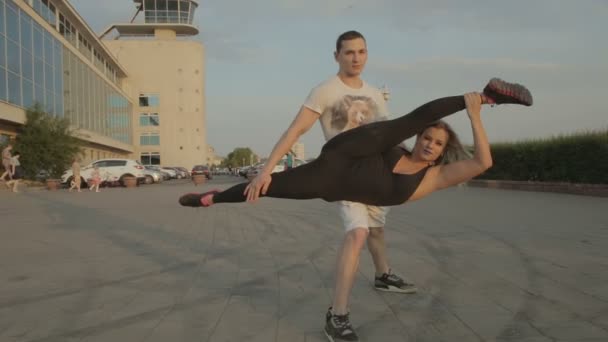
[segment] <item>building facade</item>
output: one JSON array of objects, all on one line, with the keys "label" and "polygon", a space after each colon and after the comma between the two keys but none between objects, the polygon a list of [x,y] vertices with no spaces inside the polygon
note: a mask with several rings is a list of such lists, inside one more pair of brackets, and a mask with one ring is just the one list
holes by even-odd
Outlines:
[{"label": "building facade", "polygon": [[[19,126],[25,122],[25,111],[36,103],[49,114],[68,118],[80,137],[84,140],[83,159],[88,160],[110,157],[127,156],[133,153],[132,134],[132,102],[120,83],[127,76],[126,72],[67,2],[40,0],[0,0],[0,130],[1,142],[14,137]],[[86,46],[80,43],[85,40],[90,43]]]},{"label": "building facade", "polygon": [[208,165],[204,93],[204,48],[201,43],[190,38],[198,34],[198,29],[192,25],[195,11],[198,5],[195,1],[161,0],[136,1],[139,12],[145,15],[137,22],[113,24],[102,33],[103,42],[125,67],[129,73],[129,82],[132,86],[131,95],[135,98],[134,137],[135,153],[143,164],[192,167],[199,164]]},{"label": "building facade", "polygon": [[144,23],[114,24],[103,35],[114,29],[119,35],[113,39],[102,39],[93,32],[67,0],[0,0],[0,144],[16,136],[19,126],[24,124],[26,110],[35,104],[51,115],[68,118],[84,143],[82,159],[85,163],[102,158],[116,157],[137,159],[146,164],[190,167],[195,164],[205,164],[207,148],[204,103],[204,50],[201,43],[186,39],[199,33],[191,23],[197,6],[196,1],[136,1],[137,11],[145,14]]}]

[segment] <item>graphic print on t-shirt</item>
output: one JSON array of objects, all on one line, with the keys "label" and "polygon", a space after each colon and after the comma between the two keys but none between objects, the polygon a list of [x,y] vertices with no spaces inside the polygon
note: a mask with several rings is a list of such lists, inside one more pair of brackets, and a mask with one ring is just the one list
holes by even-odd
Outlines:
[{"label": "graphic print on t-shirt", "polygon": [[331,136],[371,122],[377,121],[379,118],[378,108],[375,102],[370,97],[364,96],[346,95],[327,108],[323,116],[328,121],[326,126],[331,132]]}]

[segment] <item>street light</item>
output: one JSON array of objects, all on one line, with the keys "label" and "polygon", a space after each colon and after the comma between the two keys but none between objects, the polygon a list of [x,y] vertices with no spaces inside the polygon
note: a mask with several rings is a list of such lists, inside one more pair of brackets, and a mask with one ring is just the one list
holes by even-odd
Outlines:
[{"label": "street light", "polygon": [[390,97],[390,91],[387,86],[386,84],[381,88],[381,92],[386,102],[387,101],[388,101]]}]

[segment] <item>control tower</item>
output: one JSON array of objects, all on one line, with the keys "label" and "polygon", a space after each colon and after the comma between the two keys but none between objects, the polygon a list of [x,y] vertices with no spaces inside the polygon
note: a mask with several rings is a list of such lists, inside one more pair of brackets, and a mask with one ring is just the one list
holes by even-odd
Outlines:
[{"label": "control tower", "polygon": [[113,23],[100,36],[103,42],[128,71],[129,76],[125,81],[124,89],[129,89],[135,101],[133,116],[133,135],[136,149],[134,157],[146,165],[179,166],[190,169],[193,165],[206,164],[207,158],[207,139],[205,102],[205,56],[203,43],[196,38],[200,30],[193,24],[198,2],[190,0],[133,0],[135,7],[135,13],[129,23]]}]

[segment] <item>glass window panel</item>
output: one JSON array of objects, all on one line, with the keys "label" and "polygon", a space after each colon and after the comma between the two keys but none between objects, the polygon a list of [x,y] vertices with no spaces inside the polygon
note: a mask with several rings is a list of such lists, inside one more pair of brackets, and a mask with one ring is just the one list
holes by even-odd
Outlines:
[{"label": "glass window panel", "polygon": [[50,91],[46,91],[45,102],[45,108],[46,112],[50,114],[54,112],[54,94]]},{"label": "glass window panel", "polygon": [[34,56],[41,58],[43,57],[43,37],[41,29],[38,27],[38,23],[34,25],[33,34],[33,48]]},{"label": "glass window panel", "polygon": [[32,51],[32,24],[31,19],[23,15],[21,18],[21,47],[26,50],[28,51]]},{"label": "glass window panel", "polygon": [[14,42],[10,40],[7,40],[7,66],[8,70],[12,71],[20,75],[20,49],[18,45]]},{"label": "glass window panel", "polygon": [[61,44],[58,40],[53,40],[55,41],[55,45],[53,51],[54,56],[53,60],[53,64],[56,70],[57,69],[62,67],[62,54],[63,48]]},{"label": "glass window panel", "polygon": [[55,64],[55,67],[53,68],[54,72],[54,91],[57,92],[61,92],[63,89],[62,84],[62,80],[63,74],[61,65],[59,65]]},{"label": "glass window panel", "polygon": [[179,21],[178,11],[168,11],[168,22],[175,23]]},{"label": "glass window panel", "polygon": [[178,9],[178,0],[168,0],[168,10],[171,11],[177,11]]},{"label": "glass window panel", "polygon": [[139,97],[139,106],[142,107],[148,107],[149,105],[149,98],[147,96],[141,95]]},{"label": "glass window panel", "polygon": [[179,4],[179,10],[182,12],[188,12],[189,10],[189,2],[187,1],[180,1]]},{"label": "glass window panel", "polygon": [[159,126],[159,119],[158,115],[150,115],[149,117],[149,121],[150,125],[155,126]]},{"label": "glass window panel", "polygon": [[167,0],[156,0],[156,8],[159,10],[166,10],[167,8]]},{"label": "glass window panel", "polygon": [[1,1],[0,2],[0,34],[4,34],[6,31],[5,32],[5,28],[4,11],[5,13],[4,6],[4,0],[3,0]]},{"label": "glass window panel", "polygon": [[0,67],[6,67],[6,59],[5,55],[6,49],[5,44],[6,46],[6,41],[4,36],[0,35]]},{"label": "glass window panel", "polygon": [[153,0],[145,0],[144,5],[144,9],[148,10],[153,9],[154,9],[155,5],[155,1]]},{"label": "glass window panel", "polygon": [[14,2],[10,1],[5,1],[7,8],[7,10],[13,9],[11,10],[17,11],[18,9],[18,7]]},{"label": "glass window panel", "polygon": [[154,23],[155,21],[155,12],[153,11],[145,11],[145,21],[148,23]]},{"label": "glass window panel", "polygon": [[20,106],[22,105],[21,98],[21,77],[18,75],[8,71],[8,101],[16,105]]},{"label": "glass window panel", "polygon": [[64,116],[63,107],[63,97],[61,93],[62,92],[56,92],[55,95],[55,112],[57,116],[62,117]]},{"label": "glass window panel", "polygon": [[45,30],[44,35],[44,56],[45,62],[50,63],[52,64],[53,48],[53,41],[51,36],[49,32]]},{"label": "glass window panel", "polygon": [[46,90],[53,91],[53,86],[54,82],[53,79],[53,74],[54,74],[52,66],[48,64],[44,63],[45,75],[45,83],[44,83]]},{"label": "glass window panel", "polygon": [[159,23],[166,23],[167,21],[167,12],[165,11],[157,11],[157,15],[156,22]]},{"label": "glass window panel", "polygon": [[43,85],[44,83],[44,64],[41,58],[34,58],[34,82],[39,85]]},{"label": "glass window panel", "polygon": [[32,82],[24,79],[22,80],[23,92],[23,105],[24,107],[28,108],[34,105],[34,86]]},{"label": "glass window panel", "polygon": [[0,67],[0,100],[7,100],[7,89],[6,80],[7,74],[6,76],[6,71],[4,68]]},{"label": "glass window panel", "polygon": [[143,114],[141,114],[140,117],[140,126],[148,126],[149,124],[149,119],[147,115]]},{"label": "glass window panel", "polygon": [[22,77],[23,77],[29,80],[33,80],[33,57],[30,52],[24,51],[22,51],[21,56]]},{"label": "glass window panel", "polygon": [[148,145],[148,136],[143,135],[141,136],[140,137],[140,145]]},{"label": "glass window panel", "polygon": [[150,158],[151,160],[151,165],[160,165],[160,154],[156,153],[152,153]]},{"label": "glass window panel", "polygon": [[160,136],[156,135],[151,135],[150,138],[150,144],[153,145],[160,145]]},{"label": "glass window panel", "polygon": [[142,164],[145,165],[151,165],[151,159],[149,154],[143,153],[142,152],[140,159]]},{"label": "glass window panel", "polygon": [[41,0],[33,0],[34,4],[33,3],[34,10],[38,13],[42,13],[42,4]]},{"label": "glass window panel", "polygon": [[34,85],[34,102],[39,104],[42,106],[44,103],[44,94],[43,87],[39,85],[35,84]]},{"label": "glass window panel", "polygon": [[149,105],[153,107],[158,107],[159,105],[159,96],[157,95],[150,95],[149,98]]},{"label": "glass window panel", "polygon": [[[10,40],[11,39],[16,42],[19,42],[19,28],[18,11],[8,10],[6,12],[6,20],[7,28],[6,26],[7,36]],[[9,3],[11,2],[10,0]]]}]

